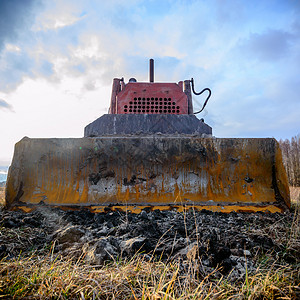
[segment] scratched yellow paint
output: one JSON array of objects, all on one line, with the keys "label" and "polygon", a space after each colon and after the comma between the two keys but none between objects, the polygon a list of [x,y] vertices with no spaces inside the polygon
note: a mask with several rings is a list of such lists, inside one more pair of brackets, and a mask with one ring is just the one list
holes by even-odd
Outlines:
[{"label": "scratched yellow paint", "polygon": [[[106,206],[88,206],[84,208],[94,213],[101,213],[109,211],[119,211],[124,212],[139,213],[144,209],[153,211],[157,209],[162,211],[167,210],[175,210],[179,212],[184,212],[190,210],[200,211],[203,210],[209,210],[215,212],[221,212],[225,213],[236,212],[259,212],[276,213],[280,213],[283,211],[278,207],[270,205],[262,207],[252,206],[251,205],[247,206],[232,205],[228,206],[215,206],[211,205],[205,206],[190,206],[178,205],[166,206],[162,205],[156,206],[136,206],[127,205],[121,206],[115,205],[117,206],[104,207]],[[16,205],[12,210],[21,210],[28,213],[33,211],[38,207],[34,206],[27,207],[29,206]],[[60,208],[64,210],[77,210],[81,207],[75,207],[64,205],[66,206],[54,206]]]},{"label": "scratched yellow paint", "polygon": [[[139,211],[140,207],[149,206],[160,209],[170,209],[171,204],[177,205],[179,211],[186,205],[201,209],[226,212],[235,211],[263,211],[276,212],[285,210],[285,206],[290,207],[289,190],[280,150],[277,142],[272,139],[210,139],[190,138],[185,140],[180,138],[140,138],[140,147],[135,146],[134,139],[116,138],[51,139],[25,139],[17,144],[12,165],[8,175],[6,201],[8,207],[30,207],[41,203],[56,206],[87,206],[99,211],[110,205],[116,208],[127,206],[132,210]],[[95,185],[90,179],[91,174],[101,174],[102,168],[109,171],[115,175],[101,178]],[[157,149],[157,157],[148,150],[152,148]],[[128,183],[134,174],[137,179],[132,183]],[[187,144],[191,150],[182,150]],[[174,156],[168,153],[174,151]],[[200,147],[203,151],[197,152]],[[206,155],[201,154],[205,151]]]}]

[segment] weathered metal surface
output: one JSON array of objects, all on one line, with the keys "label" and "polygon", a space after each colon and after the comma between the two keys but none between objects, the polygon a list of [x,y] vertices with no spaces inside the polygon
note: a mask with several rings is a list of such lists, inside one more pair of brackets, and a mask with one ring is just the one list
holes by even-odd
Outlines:
[{"label": "weathered metal surface", "polygon": [[183,82],[184,92],[187,96],[188,104],[188,114],[193,115],[193,104],[192,97],[191,86],[191,82],[190,80],[186,80]]},{"label": "weathered metal surface", "polygon": [[147,206],[163,209],[173,207],[194,206],[199,209],[203,208],[228,212],[232,210],[254,211],[258,210],[274,212],[284,210],[290,206],[288,183],[282,162],[280,149],[275,139],[233,139],[199,138],[190,136],[178,137],[155,136],[149,137],[110,137],[67,139],[33,139],[25,138],[16,144],[13,161],[9,171],[6,189],[6,204],[8,208],[25,207],[29,208],[42,203],[57,206],[70,206],[77,207],[88,206],[93,210],[102,210],[107,206],[132,210]]},{"label": "weathered metal surface", "polygon": [[133,115],[115,115],[107,114],[102,116],[85,127],[84,132],[84,137],[92,137],[108,135],[141,135],[139,134],[147,135],[151,135],[159,133],[166,134],[173,134],[180,133],[181,135],[190,134],[201,136],[203,134],[208,135],[212,135],[212,128],[208,125],[193,115],[149,115],[145,114],[143,115],[139,114]]},{"label": "weathered metal surface", "polygon": [[119,114],[188,114],[188,103],[187,96],[183,91],[183,83],[156,83],[140,82],[132,83],[128,82],[125,86],[116,96],[116,113]]},{"label": "weathered metal surface", "polygon": [[121,88],[120,81],[121,83],[121,79],[115,78],[113,80],[111,96],[111,99],[109,111],[110,114],[115,114],[116,112],[116,97],[119,92]]}]

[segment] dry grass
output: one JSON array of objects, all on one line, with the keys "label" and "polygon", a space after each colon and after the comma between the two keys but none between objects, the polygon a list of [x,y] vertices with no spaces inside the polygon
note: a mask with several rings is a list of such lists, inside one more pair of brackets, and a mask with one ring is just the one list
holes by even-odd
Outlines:
[{"label": "dry grass", "polygon": [[54,299],[280,299],[296,299],[299,294],[299,271],[296,267],[280,264],[270,258],[261,262],[253,274],[246,274],[245,278],[241,281],[230,283],[224,278],[217,278],[213,272],[204,276],[197,272],[198,261],[170,262],[166,264],[160,261],[145,260],[140,254],[129,261],[124,260],[116,261],[105,266],[91,266],[86,264],[83,257],[76,261],[59,257],[54,259],[50,252],[47,257],[40,257],[33,255],[28,258],[22,258],[12,261],[0,261],[0,268],[1,277],[0,282],[0,294],[4,297],[12,297],[20,299],[29,298]]},{"label": "dry grass", "polygon": [[5,199],[5,187],[0,187],[0,207],[4,205]]},{"label": "dry grass", "polygon": [[300,187],[294,187],[290,186],[290,195],[292,203],[295,204],[300,201]]},{"label": "dry grass", "polygon": [[[284,246],[283,252],[276,256],[269,253],[255,257],[256,265],[256,271],[247,272],[243,278],[236,281],[230,281],[230,275],[222,278],[217,268],[210,273],[204,274],[199,271],[201,262],[192,257],[185,261],[179,260],[168,262],[141,255],[136,255],[131,260],[121,258],[103,266],[96,266],[87,264],[84,255],[75,260],[70,257],[57,256],[53,254],[53,245],[45,254],[35,253],[28,257],[20,256],[16,259],[3,258],[0,262],[0,298],[29,299],[170,299],[300,299],[299,281],[300,275],[300,262],[297,253],[300,248],[300,196],[293,201],[294,218],[292,224],[288,224],[284,230],[276,224],[261,230],[261,234],[270,236]],[[293,261],[289,262],[284,258],[293,255]]]}]

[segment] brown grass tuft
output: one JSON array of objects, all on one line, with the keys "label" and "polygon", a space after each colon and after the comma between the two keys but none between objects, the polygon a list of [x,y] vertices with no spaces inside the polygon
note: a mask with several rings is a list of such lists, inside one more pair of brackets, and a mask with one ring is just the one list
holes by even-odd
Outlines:
[{"label": "brown grass tuft", "polygon": [[5,187],[0,187],[0,207],[3,207],[5,202]]},{"label": "brown grass tuft", "polygon": [[[44,258],[33,255],[27,258],[21,258],[11,261],[2,260],[0,264],[0,271],[2,275],[0,281],[0,294],[4,297],[12,297],[18,299],[29,298],[54,299],[280,299],[295,299],[299,293],[299,270],[290,266],[281,264],[273,260],[266,264],[265,262],[259,265],[254,274],[246,274],[244,280],[232,283],[228,282],[226,278],[216,278],[213,272],[203,277],[196,272],[183,272],[184,264],[193,262],[170,262],[166,264],[161,261],[149,261],[139,254],[129,261],[125,260],[116,261],[104,266],[90,266],[85,263],[83,257],[76,261],[69,258],[58,257],[54,258],[50,254]],[[193,269],[198,265],[194,261]]]},{"label": "brown grass tuft", "polygon": [[[300,299],[300,261],[299,257],[300,243],[300,228],[299,224],[300,208],[299,197],[293,204],[294,217],[292,223],[284,227],[275,222],[270,226],[256,230],[255,234],[267,235],[282,245],[282,251],[275,256],[273,252],[261,254],[253,259],[256,263],[255,270],[247,271],[245,276],[234,281],[230,280],[230,274],[224,277],[218,271],[218,267],[207,273],[200,272],[202,262],[196,259],[194,255],[190,255],[187,260],[163,261],[146,255],[138,254],[130,259],[119,258],[108,264],[99,266],[87,264],[83,255],[77,259],[53,254],[54,244],[46,252],[35,252],[27,257],[21,255],[17,258],[12,259],[5,257],[0,262],[0,297],[4,298],[25,299],[142,299],[262,299]],[[1,235],[6,233],[2,230]],[[19,230],[16,234],[20,235]]]}]

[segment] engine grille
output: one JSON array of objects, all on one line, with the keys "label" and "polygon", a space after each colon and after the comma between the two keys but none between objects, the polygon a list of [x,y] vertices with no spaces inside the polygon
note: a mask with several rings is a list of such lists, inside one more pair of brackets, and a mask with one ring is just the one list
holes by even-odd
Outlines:
[{"label": "engine grille", "polygon": [[135,97],[129,102],[130,103],[123,106],[123,110],[125,114],[148,114],[146,113],[155,114],[179,114],[180,112],[180,106],[176,105],[176,103],[171,99],[173,98],[161,98],[147,97],[149,98],[141,97]]}]

